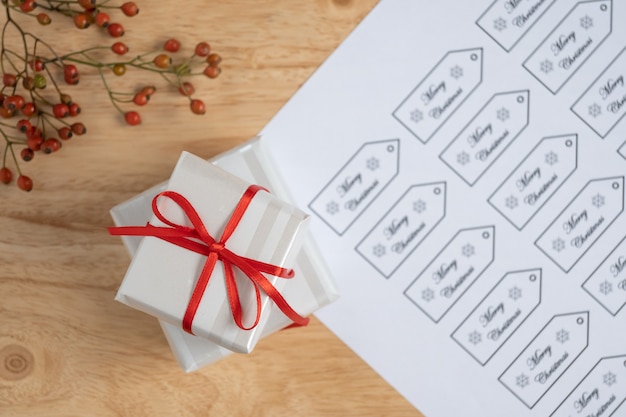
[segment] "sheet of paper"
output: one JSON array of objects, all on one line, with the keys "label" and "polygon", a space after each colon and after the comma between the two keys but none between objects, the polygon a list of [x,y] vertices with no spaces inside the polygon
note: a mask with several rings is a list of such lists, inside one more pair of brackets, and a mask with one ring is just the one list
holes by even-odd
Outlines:
[{"label": "sheet of paper", "polygon": [[624,195],[626,164],[626,0],[383,0],[261,132],[297,204],[313,213],[313,233],[337,278],[343,298],[320,312],[318,317],[427,417],[472,416],[626,416],[626,222]]}]

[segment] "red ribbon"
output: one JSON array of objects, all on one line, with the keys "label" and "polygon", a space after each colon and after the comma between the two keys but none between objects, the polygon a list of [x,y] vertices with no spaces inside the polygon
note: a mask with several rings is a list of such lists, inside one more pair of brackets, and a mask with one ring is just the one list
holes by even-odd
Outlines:
[{"label": "red ribbon", "polygon": [[[245,191],[228,222],[220,239],[216,240],[210,235],[200,217],[189,201],[180,194],[173,191],[164,191],[155,196],[152,202],[152,209],[157,218],[169,227],[154,226],[148,223],[144,226],[109,227],[110,235],[153,236],[208,257],[206,261],[187,307],[182,324],[184,330],[192,335],[192,323],[217,261],[220,260],[224,265],[226,288],[233,318],[238,327],[244,330],[250,330],[257,326],[261,315],[261,303],[260,288],[268,295],[286,316],[298,326],[308,325],[309,320],[295,312],[279,292],[263,274],[265,273],[282,278],[292,278],[295,271],[237,255],[225,247],[226,242],[235,230],[251,201],[257,192],[265,189],[256,185],[251,185]],[[237,267],[249,278],[253,285],[256,297],[256,318],[251,326],[245,327],[242,322],[242,309],[234,274],[233,267]],[[157,207],[157,200],[161,197],[170,198],[182,209],[191,223],[192,227],[175,224],[164,217]]]}]

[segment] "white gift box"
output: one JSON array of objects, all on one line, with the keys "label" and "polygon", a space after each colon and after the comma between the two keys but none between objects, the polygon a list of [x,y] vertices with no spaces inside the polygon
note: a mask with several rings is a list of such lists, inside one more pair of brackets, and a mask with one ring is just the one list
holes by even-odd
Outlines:
[{"label": "white gift box", "polygon": [[[140,244],[117,294],[117,300],[169,323],[180,327],[198,279],[207,261],[206,256],[155,237],[145,237]],[[260,191],[253,197],[225,246],[238,255],[285,268],[291,268],[300,249],[309,219],[306,214],[268,192]],[[219,240],[237,204],[250,184],[218,167],[189,153],[183,152],[168,183],[167,190],[177,192],[189,201],[214,239]],[[257,326],[249,330],[238,327],[233,319],[227,294],[224,264],[218,260],[200,301],[191,328],[194,335],[201,336],[235,352],[248,353],[253,349],[269,316],[267,308],[269,297],[261,291],[261,315]],[[254,286],[238,268],[234,268],[242,306],[244,327],[254,323],[257,312]],[[187,216],[173,201],[163,198],[158,201],[159,210],[167,220],[177,225],[193,227]],[[154,226],[167,226],[154,215],[149,223]],[[276,282],[283,279],[265,274],[271,283],[279,289]]]},{"label": "white gift box", "polygon": [[[295,263],[296,276],[286,282],[281,291],[286,300],[301,314],[306,316],[337,299],[339,295],[330,274],[313,241],[307,236]],[[282,199],[290,200],[279,177],[274,172],[272,163],[263,149],[263,141],[256,138],[247,143],[212,159],[212,163],[246,180],[263,186]],[[215,362],[233,353],[233,352],[209,340],[186,333],[177,326],[163,321],[159,321],[176,359],[183,370],[190,372]],[[152,197],[166,189],[167,183],[162,183],[114,207],[110,212],[117,226],[144,224],[150,218]],[[261,339],[273,333],[288,326],[292,323],[277,307],[270,303],[268,320],[261,334]],[[130,255],[134,254],[143,238],[123,235],[122,239]]]}]

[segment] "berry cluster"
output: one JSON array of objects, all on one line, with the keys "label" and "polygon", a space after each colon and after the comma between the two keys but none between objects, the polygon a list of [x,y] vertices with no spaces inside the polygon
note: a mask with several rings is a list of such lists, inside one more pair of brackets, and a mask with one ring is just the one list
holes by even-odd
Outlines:
[{"label": "berry cluster", "polygon": [[[118,10],[128,17],[136,16],[140,10],[134,2],[127,2],[119,6],[110,5],[107,0],[0,0],[6,12],[6,22],[2,30],[0,61],[2,84],[0,91],[0,134],[4,140],[4,151],[1,155],[0,182],[8,185],[13,179],[13,172],[6,164],[12,160],[18,177],[16,183],[21,190],[30,191],[33,187],[33,181],[21,172],[19,161],[31,161],[37,152],[48,154],[58,151],[64,142],[75,136],[83,135],[87,129],[82,123],[70,119],[80,114],[81,108],[61,87],[60,78],[70,88],[79,84],[81,76],[78,66],[87,66],[96,70],[113,106],[123,117],[126,124],[133,126],[142,123],[139,111],[124,109],[130,106],[145,106],[156,91],[153,85],[142,86],[133,92],[112,91],[107,82],[107,76],[123,76],[129,68],[157,74],[188,99],[191,112],[200,115],[205,113],[204,101],[194,97],[195,87],[188,79],[192,76],[204,76],[212,79],[219,76],[221,57],[205,42],[198,43],[191,54],[175,63],[173,57],[181,48],[181,43],[173,38],[166,40],[161,50],[130,56],[127,44],[118,40],[126,33],[123,24],[111,21],[109,12]],[[77,28],[84,29],[94,25],[116,41],[111,45],[97,46],[59,55],[46,40],[27,31],[13,18],[12,12],[35,18],[40,25],[46,26],[51,23],[51,15],[58,14],[70,17]],[[21,42],[10,42],[4,39],[10,31],[16,31]],[[111,52],[111,58],[105,63],[101,57],[103,51]],[[15,45],[22,50],[12,50]]]}]

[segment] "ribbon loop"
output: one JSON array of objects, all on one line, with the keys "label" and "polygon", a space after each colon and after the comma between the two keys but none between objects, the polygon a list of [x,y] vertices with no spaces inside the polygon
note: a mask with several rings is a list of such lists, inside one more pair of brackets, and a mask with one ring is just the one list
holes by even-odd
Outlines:
[{"label": "ribbon loop", "polygon": [[[280,293],[264,275],[264,273],[287,279],[294,277],[294,270],[280,267],[237,255],[226,247],[226,243],[236,228],[256,193],[266,189],[257,185],[251,185],[246,190],[234,210],[219,241],[210,235],[197,211],[185,197],[175,191],[165,191],[158,194],[153,198],[152,209],[156,217],[168,227],[150,225],[138,226],[109,227],[110,235],[147,236],[155,237],[207,257],[203,268],[190,299],[181,325],[185,331],[192,334],[192,323],[218,259],[224,266],[227,294],[233,318],[237,326],[243,330],[250,330],[258,325],[261,315],[261,290],[265,293],[296,326],[305,326],[309,320],[295,312]],[[234,273],[234,267],[240,270],[250,281],[255,291],[256,307],[256,315],[253,324],[249,326],[243,325],[243,314],[237,285]],[[165,217],[158,208],[158,199],[162,197],[169,198],[183,210],[192,227],[176,224]]]}]

